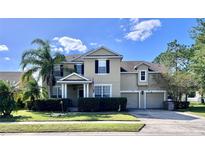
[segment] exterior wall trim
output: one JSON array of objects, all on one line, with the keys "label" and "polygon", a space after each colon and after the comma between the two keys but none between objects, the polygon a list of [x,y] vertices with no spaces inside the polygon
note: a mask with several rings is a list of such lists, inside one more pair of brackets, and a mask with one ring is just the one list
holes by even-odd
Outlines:
[{"label": "exterior wall trim", "polygon": [[88,81],[91,81],[85,77],[78,74],[74,72],[75,73],[70,74],[65,77],[64,77],[61,79],[59,80],[62,81],[67,78],[68,78],[74,75],[78,76],[80,78],[84,79]]},{"label": "exterior wall trim", "polygon": [[[135,72],[119,72],[122,74],[138,74],[140,72],[137,71]],[[155,74],[161,74],[161,72],[153,72],[149,71],[146,73]]]},{"label": "exterior wall trim", "polygon": [[57,81],[57,83],[63,83],[67,84],[72,83],[79,84],[88,83],[92,83],[92,81]]}]

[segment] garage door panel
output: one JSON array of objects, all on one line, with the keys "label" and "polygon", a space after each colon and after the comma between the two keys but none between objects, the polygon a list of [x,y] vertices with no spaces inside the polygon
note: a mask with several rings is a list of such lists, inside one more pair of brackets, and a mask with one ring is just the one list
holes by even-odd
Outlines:
[{"label": "garage door panel", "polygon": [[121,94],[122,97],[126,97],[127,99],[127,108],[139,108],[139,94],[137,93],[125,93]]},{"label": "garage door panel", "polygon": [[152,109],[158,109],[163,108],[164,104],[163,106],[164,97],[164,93],[160,92],[157,93],[157,92],[153,93],[147,93],[146,96],[147,94],[146,99],[146,107]]}]

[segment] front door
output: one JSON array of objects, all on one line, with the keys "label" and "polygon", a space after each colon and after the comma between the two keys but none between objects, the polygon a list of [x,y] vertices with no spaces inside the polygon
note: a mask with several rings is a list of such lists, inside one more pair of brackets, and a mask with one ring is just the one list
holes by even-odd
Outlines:
[{"label": "front door", "polygon": [[83,98],[83,89],[79,89],[78,93],[78,97],[81,98]]}]

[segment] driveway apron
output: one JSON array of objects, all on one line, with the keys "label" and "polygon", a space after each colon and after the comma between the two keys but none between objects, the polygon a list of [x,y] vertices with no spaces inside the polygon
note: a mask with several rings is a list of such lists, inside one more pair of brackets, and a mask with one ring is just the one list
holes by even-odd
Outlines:
[{"label": "driveway apron", "polygon": [[159,110],[133,110],[129,112],[129,113],[137,117],[143,122],[147,125],[136,135],[145,135],[152,136],[156,135],[163,136],[165,135],[170,136],[192,136],[205,135],[205,118],[186,113],[173,111]]}]

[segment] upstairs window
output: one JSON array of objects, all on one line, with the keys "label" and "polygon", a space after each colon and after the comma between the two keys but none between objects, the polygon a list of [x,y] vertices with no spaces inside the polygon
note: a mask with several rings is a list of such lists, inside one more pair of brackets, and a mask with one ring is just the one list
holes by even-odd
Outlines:
[{"label": "upstairs window", "polygon": [[63,77],[64,75],[63,69],[64,71],[63,65],[60,65],[60,76]]},{"label": "upstairs window", "polygon": [[75,64],[75,72],[78,74],[83,75],[84,73],[84,65],[82,64]]},{"label": "upstairs window", "polygon": [[142,82],[146,82],[147,81],[146,72],[147,71],[144,70],[140,71],[140,81]]},{"label": "upstairs window", "polygon": [[98,73],[106,73],[106,60],[99,60],[98,63]]},{"label": "upstairs window", "polygon": [[106,74],[110,72],[110,61],[109,60],[105,60],[101,59],[99,60],[95,60],[95,73],[98,74]]},{"label": "upstairs window", "polygon": [[63,65],[55,65],[54,68],[54,75],[57,76],[63,77],[64,73],[63,75],[64,71],[63,73],[64,68],[63,70]]}]

